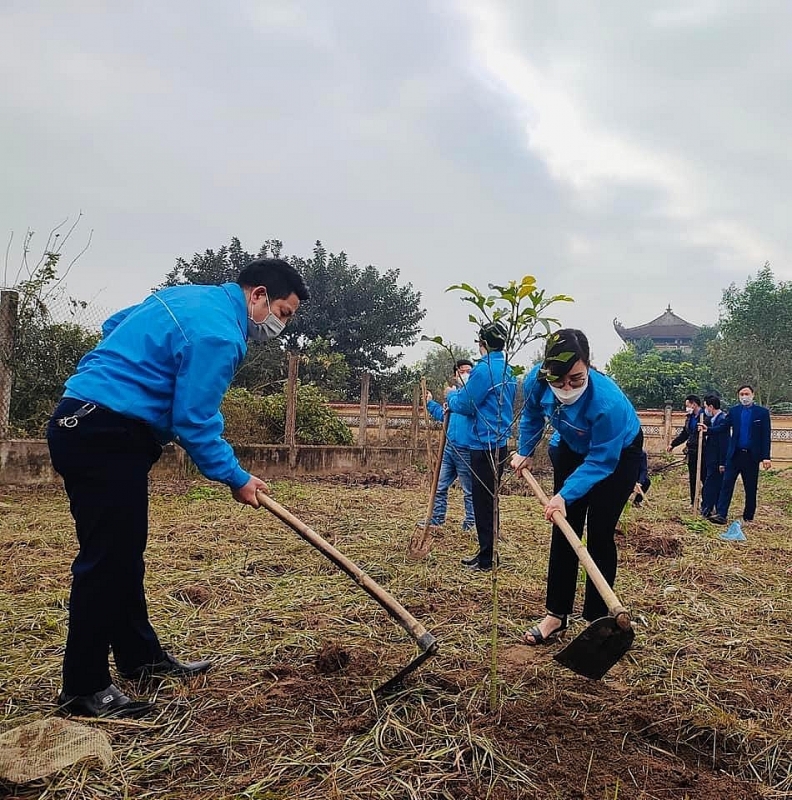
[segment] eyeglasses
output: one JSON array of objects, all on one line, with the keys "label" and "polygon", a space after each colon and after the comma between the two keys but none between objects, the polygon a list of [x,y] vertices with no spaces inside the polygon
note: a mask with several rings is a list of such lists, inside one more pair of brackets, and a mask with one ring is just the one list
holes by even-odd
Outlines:
[{"label": "eyeglasses", "polygon": [[567,376],[556,381],[551,382],[550,385],[558,389],[562,389],[566,388],[577,389],[585,385],[587,374],[585,371],[584,373]]}]

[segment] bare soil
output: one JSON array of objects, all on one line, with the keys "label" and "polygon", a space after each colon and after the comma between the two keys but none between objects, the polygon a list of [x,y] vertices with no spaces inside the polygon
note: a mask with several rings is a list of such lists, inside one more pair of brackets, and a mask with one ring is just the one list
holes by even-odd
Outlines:
[{"label": "bare soil", "polygon": [[[12,798],[229,798],[251,800],[286,798],[526,798],[570,800],[751,800],[792,797],[792,659],[789,646],[792,485],[786,476],[762,476],[759,511],[744,545],[719,541],[721,529],[690,516],[685,503],[686,477],[680,469],[656,479],[644,509],[629,509],[620,522],[618,592],[632,610],[637,636],[632,650],[599,682],[569,673],[551,658],[563,643],[532,647],[521,644],[522,635],[542,614],[549,533],[534,500],[513,484],[503,499],[501,561],[498,577],[497,702],[491,704],[492,576],[465,572],[458,559],[476,548],[473,537],[461,531],[461,495],[452,490],[448,519],[423,558],[408,558],[407,547],[426,502],[426,476],[357,476],[275,484],[275,497],[355,561],[439,637],[441,651],[408,679],[404,692],[378,699],[372,691],[417,655],[413,641],[362,590],[272,516],[234,505],[223,489],[196,481],[153,486],[147,588],[151,616],[164,643],[179,657],[211,656],[212,671],[187,683],[167,680],[146,688],[122,684],[131,693],[157,697],[158,716],[133,722],[90,722],[110,734],[117,761],[107,772],[85,763],[25,787],[0,783],[0,796]],[[68,566],[75,550],[67,502],[58,490],[0,490],[0,609],[7,665],[0,678],[0,732],[53,713],[66,627]],[[574,617],[567,642],[584,628]]]}]

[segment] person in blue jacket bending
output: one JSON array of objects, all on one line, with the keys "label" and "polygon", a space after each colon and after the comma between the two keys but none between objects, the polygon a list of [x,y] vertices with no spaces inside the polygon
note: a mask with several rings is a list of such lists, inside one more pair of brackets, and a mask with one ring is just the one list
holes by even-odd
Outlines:
[{"label": "person in blue jacket bending", "polygon": [[[615,527],[638,479],[643,445],[643,435],[638,417],[629,400],[611,379],[591,368],[589,343],[584,333],[576,329],[560,329],[548,342],[543,363],[534,367],[524,379],[525,400],[520,422],[518,452],[512,457],[511,465],[514,470],[530,469],[534,451],[543,434],[547,419],[558,434],[558,445],[549,450],[554,471],[554,495],[543,511],[548,521],[557,510],[564,515],[578,535],[582,536],[585,523],[587,548],[609,585],[613,586],[617,567],[617,555],[614,537]],[[530,646],[554,641],[567,628],[569,614],[573,611],[579,565],[577,556],[559,529],[553,525],[547,583],[546,616],[525,634],[524,642]],[[608,609],[593,584],[587,579],[582,616],[589,622],[608,614]]]},{"label": "person in blue jacket bending", "polygon": [[223,439],[224,422],[219,407],[251,340],[261,342],[278,336],[309,293],[298,271],[281,259],[258,259],[243,268],[236,284],[175,286],[155,292],[139,304],[120,311],[104,323],[102,341],[79,362],[48,425],[47,436],[53,467],[63,477],[80,549],[72,565],[68,632],[63,664],[63,688],[57,702],[61,713],[89,716],[139,716],[152,710],[153,703],[133,700],[114,686],[109,673],[109,650],[122,677],[140,681],[159,674],[186,677],[208,670],[210,661],[181,662],[163,650],[148,617],[144,588],[144,555],[148,531],[148,473],[161,454],[163,444],[172,440],[182,446],[205,477],[228,485],[236,501],[258,508],[257,490],[267,491],[266,482],[242,469],[231,446]]},{"label": "person in blue jacket bending", "polygon": [[473,505],[479,548],[477,553],[462,559],[462,564],[472,570],[485,572],[492,569],[495,522],[494,518],[495,498],[508,455],[507,446],[513,420],[513,410],[516,391],[516,380],[506,359],[505,349],[509,331],[501,321],[492,321],[480,328],[477,341],[481,358],[471,372],[468,380],[461,389],[448,395],[447,402],[452,413],[465,415],[473,421],[470,447]]},{"label": "person in blue jacket bending", "polygon": [[[448,411],[450,416],[441,463],[435,500],[429,524],[435,526],[443,525],[446,517],[448,492],[452,484],[457,479],[463,492],[465,515],[462,525],[463,532],[473,530],[475,523],[472,496],[472,481],[470,463],[470,444],[472,432],[472,418],[465,415]],[[467,359],[459,359],[455,362],[454,377],[456,385],[446,392],[446,400],[449,395],[464,386],[473,367],[473,363]],[[441,404],[433,399],[431,392],[427,392],[427,411],[436,421],[443,421],[446,410]],[[425,521],[417,524],[423,525]]]}]

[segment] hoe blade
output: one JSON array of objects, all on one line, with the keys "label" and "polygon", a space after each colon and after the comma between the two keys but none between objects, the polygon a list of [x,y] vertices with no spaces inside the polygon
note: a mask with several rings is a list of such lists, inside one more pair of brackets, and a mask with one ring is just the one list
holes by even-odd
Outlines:
[{"label": "hoe blade", "polygon": [[403,688],[403,682],[405,677],[414,671],[422,664],[437,653],[439,645],[435,639],[431,636],[431,642],[427,648],[395,675],[379,687],[374,692],[375,696],[384,696],[395,693]]},{"label": "hoe blade", "polygon": [[618,625],[615,618],[610,616],[598,619],[592,623],[567,646],[553,657],[556,661],[576,673],[594,680],[599,680],[625,655],[632,645],[634,634],[632,627],[625,630]]}]

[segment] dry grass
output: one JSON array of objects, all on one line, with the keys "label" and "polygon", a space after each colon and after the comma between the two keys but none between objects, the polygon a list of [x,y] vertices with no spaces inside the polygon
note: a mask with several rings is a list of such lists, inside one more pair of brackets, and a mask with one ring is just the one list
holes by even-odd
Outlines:
[{"label": "dry grass", "polygon": [[[416,563],[405,556],[414,521],[424,513],[426,489],[285,482],[273,486],[276,499],[331,541],[401,601],[441,640],[441,651],[411,679],[406,692],[384,701],[371,692],[417,654],[406,634],[356,586],[274,517],[235,505],[223,490],[203,483],[153,486],[147,586],[151,615],[165,645],[181,657],[214,656],[211,673],[186,685],[168,680],[154,688],[160,712],[148,721],[95,722],[111,735],[118,761],[108,772],[84,764],[32,786],[0,789],[17,798],[365,798],[643,798],[792,798],[792,650],[789,646],[792,483],[789,475],[762,475],[759,512],[744,544],[720,542],[715,527],[690,518],[684,498],[686,476],[678,469],[658,476],[645,509],[630,512],[621,544],[620,594],[634,612],[638,628],[635,647],[603,682],[591,683],[566,671],[551,659],[554,649],[521,647],[520,635],[541,614],[549,535],[533,500],[516,492],[503,498],[500,585],[500,708],[488,712],[490,579],[462,571],[457,558],[474,547],[470,535],[459,532],[461,497],[452,494],[450,519],[428,559]],[[60,490],[0,492],[0,606],[4,660],[0,732],[52,713],[65,635],[68,565],[75,550],[68,507]],[[345,655],[332,670],[316,658],[330,648]]]}]

